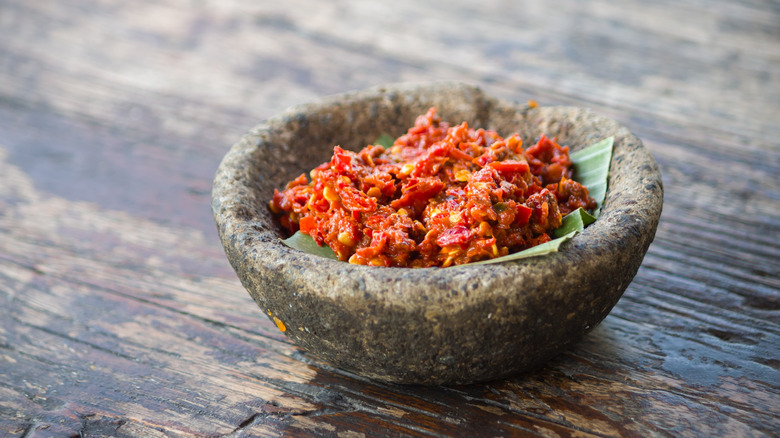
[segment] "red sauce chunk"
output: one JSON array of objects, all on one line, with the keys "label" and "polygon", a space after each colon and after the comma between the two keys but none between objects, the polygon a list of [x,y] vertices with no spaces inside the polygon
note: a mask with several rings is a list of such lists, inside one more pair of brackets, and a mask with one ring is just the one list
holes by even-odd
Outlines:
[{"label": "red sauce chunk", "polygon": [[275,190],[270,209],[279,215],[281,224],[292,233],[298,230],[309,235],[320,245],[326,244],[343,260],[355,264],[392,267],[444,267],[503,256],[549,241],[551,232],[561,225],[562,217],[581,207],[591,211],[596,205],[585,187],[571,179],[573,170],[568,150],[542,134],[536,144],[524,149],[518,133],[503,139],[494,131],[469,128],[466,122],[452,126],[438,116],[434,107],[418,117],[414,125],[388,149],[378,145],[370,145],[356,153],[335,146],[332,159],[311,171],[311,181],[303,174],[288,183],[284,191]]}]

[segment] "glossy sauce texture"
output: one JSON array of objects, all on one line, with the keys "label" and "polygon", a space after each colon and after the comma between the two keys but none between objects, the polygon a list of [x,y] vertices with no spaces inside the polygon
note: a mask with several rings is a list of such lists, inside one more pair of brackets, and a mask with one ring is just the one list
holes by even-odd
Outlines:
[{"label": "glossy sauce texture", "polygon": [[356,264],[395,267],[442,267],[499,257],[549,241],[551,232],[561,225],[562,217],[578,208],[593,209],[596,205],[585,187],[571,179],[573,171],[568,149],[542,135],[534,145],[524,150],[522,140],[516,133],[504,139],[495,131],[469,128],[466,122],[453,126],[441,119],[434,107],[419,117],[413,126],[387,149],[379,145],[370,145],[356,153],[335,146],[332,159],[311,171],[311,183],[304,174],[288,183],[283,191],[276,190],[269,204],[272,211],[279,214],[282,225],[291,232],[300,231],[309,235],[320,245],[327,244],[341,259]]}]

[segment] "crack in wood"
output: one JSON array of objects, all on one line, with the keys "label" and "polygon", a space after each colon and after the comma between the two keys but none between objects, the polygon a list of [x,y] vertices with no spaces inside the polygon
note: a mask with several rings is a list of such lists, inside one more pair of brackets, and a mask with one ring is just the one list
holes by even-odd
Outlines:
[{"label": "crack in wood", "polygon": [[33,429],[35,425],[35,423],[30,418],[26,418],[21,422],[23,423],[27,423],[27,425],[23,427],[22,431],[21,432],[21,437],[24,438],[30,438],[32,435]]},{"label": "crack in wood", "polygon": [[251,415],[239,423],[239,425],[230,433],[233,434],[262,422],[270,418],[274,418],[282,420],[297,416],[306,417],[316,417],[318,416],[354,412],[349,410],[343,410],[332,408],[327,408],[307,410],[302,410],[290,409],[292,410],[279,409],[277,404],[277,408],[273,410],[264,410],[259,412],[255,412]]},{"label": "crack in wood", "polygon": [[112,350],[102,346],[86,341],[61,333],[43,326],[38,326],[12,316],[10,317],[15,320],[20,324],[43,332],[53,336],[86,346],[105,353],[134,362],[145,363],[138,358],[116,351]]},{"label": "crack in wood", "polygon": [[293,343],[285,338],[273,338],[261,332],[250,331],[244,328],[221,321],[211,319],[182,310],[172,306],[163,305],[154,300],[142,297],[110,288],[106,286],[68,276],[62,276],[49,274],[61,280],[67,281],[74,284],[85,286],[95,289],[100,290],[158,308],[167,310],[211,325],[215,327],[229,328],[229,329],[252,334],[269,340],[274,342],[281,342],[293,346]]},{"label": "crack in wood", "polygon": [[46,275],[46,272],[34,265],[29,265],[21,262],[12,258],[7,257],[0,255],[0,261],[8,262],[22,268],[30,271],[36,274],[41,276]]}]

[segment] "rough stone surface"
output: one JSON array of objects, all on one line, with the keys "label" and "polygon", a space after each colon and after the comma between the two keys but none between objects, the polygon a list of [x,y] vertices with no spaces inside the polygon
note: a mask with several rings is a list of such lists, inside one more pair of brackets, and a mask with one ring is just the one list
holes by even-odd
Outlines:
[{"label": "rough stone surface", "polygon": [[[610,311],[633,278],[654,236],[662,207],[663,189],[659,168],[640,140],[619,124],[585,109],[566,107],[529,108],[487,97],[477,88],[459,84],[401,84],[338,96],[288,111],[256,127],[229,150],[218,169],[213,188],[212,209],[225,251],[239,278],[264,313],[283,322],[288,337],[311,354],[348,371],[379,380],[415,384],[464,383],[494,379],[537,367],[593,329]],[[334,144],[357,151],[384,132],[400,136],[429,106],[436,106],[443,119],[456,123],[466,119],[470,126],[494,129],[504,136],[518,131],[528,143],[543,132],[574,150],[614,134],[615,142],[607,195],[599,220],[552,255],[498,264],[421,269],[364,267],[321,258],[290,249],[279,240],[285,237],[267,207],[274,189],[330,158]]]}]

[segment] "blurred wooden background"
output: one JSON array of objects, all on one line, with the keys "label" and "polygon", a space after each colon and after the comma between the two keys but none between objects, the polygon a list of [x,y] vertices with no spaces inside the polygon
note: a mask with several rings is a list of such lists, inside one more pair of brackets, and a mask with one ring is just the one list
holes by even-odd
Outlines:
[{"label": "blurred wooden background", "polygon": [[[573,1],[320,1],[170,0],[123,2],[73,0],[66,2],[0,1],[0,436],[137,436],[160,437],[223,436],[777,436],[780,426],[780,7],[775,1]],[[286,108],[336,93],[397,81],[462,80],[508,100],[586,106],[624,123],[643,139],[662,167],[666,192],[664,211],[657,236],[635,280],[607,319],[579,344],[538,371],[506,380],[460,387],[402,387],[369,382],[318,363],[288,342],[245,293],[222,252],[209,210],[211,179],[227,148],[256,123]]]}]

